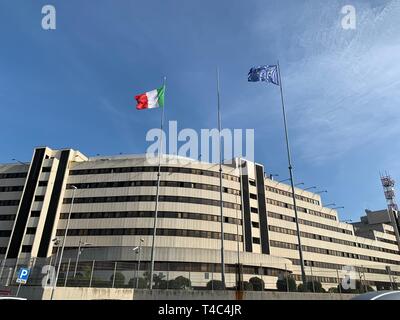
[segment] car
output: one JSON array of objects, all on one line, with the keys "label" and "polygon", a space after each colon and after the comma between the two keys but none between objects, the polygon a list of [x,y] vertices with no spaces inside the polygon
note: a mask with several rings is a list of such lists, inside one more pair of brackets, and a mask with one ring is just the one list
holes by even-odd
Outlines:
[{"label": "car", "polygon": [[0,300],[27,300],[26,298],[13,296],[0,296]]},{"label": "car", "polygon": [[392,291],[386,290],[388,291],[380,291],[370,292],[363,294],[361,294],[351,299],[354,300],[400,300],[400,291]]}]

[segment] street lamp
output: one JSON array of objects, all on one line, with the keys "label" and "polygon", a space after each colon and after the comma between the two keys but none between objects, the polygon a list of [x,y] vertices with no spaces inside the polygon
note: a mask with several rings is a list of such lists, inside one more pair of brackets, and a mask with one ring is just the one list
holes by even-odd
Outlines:
[{"label": "street lamp", "polygon": [[303,189],[305,190],[316,189],[316,186],[312,186],[310,187]]},{"label": "street lamp", "polygon": [[58,258],[59,250],[60,239],[56,237],[57,238],[52,239],[52,241],[57,247],[56,255],[54,264],[54,268],[58,267],[57,266],[57,262]]},{"label": "street lamp", "polygon": [[269,179],[273,180],[275,178],[273,177],[277,177],[280,175],[278,174],[269,174]]},{"label": "street lamp", "polygon": [[325,206],[325,207],[332,206],[336,206],[336,204],[334,203],[330,203],[326,205]]},{"label": "street lamp", "polygon": [[325,190],[321,190],[323,191],[318,191],[314,193],[316,194],[326,193],[329,191]]},{"label": "street lamp", "polygon": [[65,246],[66,239],[68,231],[70,219],[73,207],[75,197],[75,193],[77,189],[77,187],[73,185],[74,186],[71,186],[73,190],[70,208],[68,216],[67,223],[63,239],[63,241],[60,256],[60,261],[57,270],[55,280],[54,282],[50,300],[53,300],[54,292],[54,291],[56,287],[59,275],[62,259]]},{"label": "street lamp", "polygon": [[79,260],[79,258],[83,250],[84,249],[80,247],[83,246],[88,246],[93,244],[85,242],[84,242],[80,240],[79,241],[79,242],[77,254],[75,266],[73,278],[74,277],[76,276],[77,268]]},{"label": "street lamp", "polygon": [[304,182],[299,182],[301,183],[296,183],[295,186],[304,185]]},{"label": "street lamp", "polygon": [[14,158],[13,157],[12,161],[15,161],[23,165],[28,165],[28,163],[20,161]]},{"label": "street lamp", "polygon": [[284,182],[290,180],[290,178],[289,178],[282,180],[278,181],[280,184],[280,182]]},{"label": "street lamp", "polygon": [[141,257],[141,248],[142,244],[144,241],[145,240],[141,238],[140,240],[140,244],[131,250],[135,251],[133,252],[138,251],[137,254],[139,255],[138,258],[138,263],[136,275],[136,282],[135,289],[138,289],[140,267]]},{"label": "street lamp", "polygon": [[346,207],[342,206],[338,206],[340,207],[336,207],[332,208],[332,210],[335,209],[343,209]]}]

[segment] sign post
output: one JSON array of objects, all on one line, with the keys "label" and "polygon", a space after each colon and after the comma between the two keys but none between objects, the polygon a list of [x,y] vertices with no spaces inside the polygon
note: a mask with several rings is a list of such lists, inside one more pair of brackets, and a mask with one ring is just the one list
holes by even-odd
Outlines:
[{"label": "sign post", "polygon": [[18,276],[16,280],[17,284],[18,282],[19,284],[16,295],[18,297],[19,292],[22,284],[26,284],[28,280],[30,272],[30,269],[26,268],[20,268],[19,273],[18,271]]}]

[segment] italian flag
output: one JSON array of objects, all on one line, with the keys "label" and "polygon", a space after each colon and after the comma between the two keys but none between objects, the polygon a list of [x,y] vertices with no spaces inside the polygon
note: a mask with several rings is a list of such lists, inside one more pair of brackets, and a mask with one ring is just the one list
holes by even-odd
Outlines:
[{"label": "italian flag", "polygon": [[154,90],[141,94],[135,96],[137,103],[136,109],[140,110],[147,109],[162,107],[164,106],[164,100],[165,86],[162,87]]}]

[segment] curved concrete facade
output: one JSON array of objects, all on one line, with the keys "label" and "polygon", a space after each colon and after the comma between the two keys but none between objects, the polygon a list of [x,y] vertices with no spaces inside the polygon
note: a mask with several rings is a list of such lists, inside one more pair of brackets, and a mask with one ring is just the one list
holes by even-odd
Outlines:
[{"label": "curved concrete facade", "polygon": [[[144,156],[88,157],[72,149],[54,150],[45,147],[36,149],[30,165],[0,165],[0,258],[30,262],[55,256],[57,249],[52,238],[64,238],[69,212],[72,208],[64,257],[74,263],[80,241],[90,243],[90,249],[85,249],[80,257],[82,264],[94,260],[98,263],[127,263],[125,273],[132,271],[138,258],[131,248],[141,245],[142,272],[148,270],[153,235],[158,159],[148,159]],[[267,288],[274,289],[278,275],[292,272],[296,280],[300,280],[298,251],[290,186],[267,178],[263,165],[235,158],[232,164],[223,164],[222,173],[225,259],[227,284],[234,286],[240,264],[244,281],[253,276],[263,278]],[[171,156],[163,156],[161,166],[157,230],[155,241],[155,272],[168,272],[172,276],[188,273],[199,288],[211,280],[220,279],[221,242],[219,165]],[[309,191],[296,188],[300,228],[307,276],[322,282],[325,288],[336,286],[344,276],[339,272],[343,266],[354,266],[357,273],[364,275],[364,281],[377,287],[393,285],[393,277],[400,275],[400,256],[392,225],[382,224],[382,228],[374,230],[369,238],[357,235],[353,225],[339,221],[336,210],[323,207],[321,197]],[[75,194],[71,186],[77,186]]]}]

